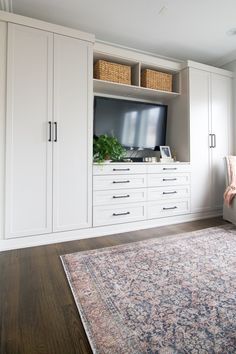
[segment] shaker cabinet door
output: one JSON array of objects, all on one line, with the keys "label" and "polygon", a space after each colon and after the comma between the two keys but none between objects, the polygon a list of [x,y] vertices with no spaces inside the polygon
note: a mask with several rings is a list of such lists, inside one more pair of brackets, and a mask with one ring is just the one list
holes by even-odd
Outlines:
[{"label": "shaker cabinet door", "polygon": [[51,33],[19,25],[8,24],[7,77],[6,150],[6,195],[5,232],[6,238],[34,235],[52,232],[52,145],[48,141],[48,124],[52,119],[52,99],[53,39]]},{"label": "shaker cabinet door", "polygon": [[212,186],[213,208],[222,208],[223,202],[223,196],[225,188],[225,172],[226,174],[224,157],[230,154],[231,148],[230,134],[231,128],[231,91],[232,79],[221,75],[211,74],[211,97],[212,107],[211,111],[212,113],[212,124],[213,142],[214,148],[211,149],[212,155],[212,179],[213,183]]},{"label": "shaker cabinet door", "polygon": [[54,135],[53,160],[53,231],[58,231],[73,230],[86,227],[91,226],[92,170],[92,152],[91,115],[92,101],[89,102],[88,91],[92,91],[92,75],[90,61],[92,57],[88,44],[80,40],[59,35],[54,35]]},{"label": "shaker cabinet door", "polygon": [[191,147],[190,151],[192,172],[191,177],[191,211],[192,213],[211,210],[211,186],[212,182],[211,178],[211,157],[209,148],[210,140],[209,141],[210,125],[209,112],[210,112],[209,89],[209,74],[208,72],[195,69],[190,69],[189,75],[190,75],[189,79],[190,107],[190,135]]}]

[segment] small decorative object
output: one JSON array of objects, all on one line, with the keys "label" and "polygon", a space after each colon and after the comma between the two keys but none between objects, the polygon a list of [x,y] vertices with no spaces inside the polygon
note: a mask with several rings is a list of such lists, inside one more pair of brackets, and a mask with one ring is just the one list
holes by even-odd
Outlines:
[{"label": "small decorative object", "polygon": [[177,161],[177,154],[175,149],[172,149],[171,152],[172,158],[173,158],[176,163]]},{"label": "small decorative object", "polygon": [[144,162],[152,162],[152,158],[150,157],[144,157]]},{"label": "small decorative object", "polygon": [[125,157],[126,151],[124,147],[120,144],[116,137],[103,134],[105,135],[101,135],[98,137],[94,137],[93,142],[93,153],[94,161],[100,163],[104,162],[106,160],[120,161],[121,160]]},{"label": "small decorative object", "polygon": [[141,79],[141,83],[142,87],[143,87],[160,90],[165,91],[172,92],[172,75],[167,73],[160,72],[153,70],[147,69],[143,69],[142,72]]},{"label": "small decorative object", "polygon": [[166,163],[173,162],[174,160],[171,155],[170,147],[168,146],[160,146],[160,151],[161,157],[160,161]]},{"label": "small decorative object", "polygon": [[94,68],[94,78],[97,79],[114,82],[118,83],[131,85],[131,67],[127,65],[119,64],[106,61],[102,60],[99,60],[95,63]]},{"label": "small decorative object", "polygon": [[163,158],[171,158],[171,154],[170,147],[168,146],[160,146],[160,151],[162,159]]}]

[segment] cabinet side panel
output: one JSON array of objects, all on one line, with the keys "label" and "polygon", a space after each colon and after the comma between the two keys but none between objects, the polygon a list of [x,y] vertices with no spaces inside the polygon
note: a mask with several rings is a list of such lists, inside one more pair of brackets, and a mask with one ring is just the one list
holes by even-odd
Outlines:
[{"label": "cabinet side panel", "polygon": [[7,74],[6,153],[6,237],[17,237],[40,234],[51,232],[52,222],[52,148],[48,140],[48,123],[52,118],[52,34],[20,25],[8,24],[8,33]]},{"label": "cabinet side panel", "polygon": [[4,212],[5,178],[5,100],[6,94],[5,96],[6,84],[6,44],[7,28],[7,24],[3,22],[0,22],[0,54],[1,52],[0,61],[0,239],[4,238]]},{"label": "cabinet side panel", "polygon": [[184,69],[179,73],[180,79],[180,83],[181,95],[172,100],[168,102],[168,111],[167,134],[167,145],[171,146],[173,156],[175,155],[178,161],[190,162],[190,148],[189,115],[188,92],[188,70]]},{"label": "cabinet side panel", "polygon": [[54,123],[57,123],[58,131],[58,138],[54,145],[54,153],[53,157],[54,173],[53,201],[54,209],[53,213],[54,217],[54,231],[72,230],[91,226],[90,202],[91,194],[91,138],[91,112],[92,102],[88,101],[88,91],[91,90],[90,81],[92,84],[92,73],[90,67],[93,63],[89,61],[90,57],[89,48],[88,44],[79,40],[55,34],[54,39]]}]

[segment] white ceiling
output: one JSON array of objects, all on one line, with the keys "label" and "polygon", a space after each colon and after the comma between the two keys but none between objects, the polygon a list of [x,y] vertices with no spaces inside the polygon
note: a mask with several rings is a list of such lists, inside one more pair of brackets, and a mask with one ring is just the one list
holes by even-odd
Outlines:
[{"label": "white ceiling", "polygon": [[178,59],[190,59],[210,64],[216,64],[227,62],[227,57],[231,60],[236,58],[236,35],[230,36],[225,33],[230,29],[236,27],[236,0],[230,0],[104,0],[7,0],[12,4],[13,12],[27,16],[75,28],[95,34],[97,39],[153,53]]}]

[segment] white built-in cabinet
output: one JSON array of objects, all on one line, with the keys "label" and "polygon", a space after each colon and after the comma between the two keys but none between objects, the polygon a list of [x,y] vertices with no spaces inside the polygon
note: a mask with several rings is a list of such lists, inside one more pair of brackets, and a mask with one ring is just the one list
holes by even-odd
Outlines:
[{"label": "white built-in cabinet", "polygon": [[92,66],[92,55],[90,45],[85,41],[24,26],[9,23],[8,27],[7,52],[6,155],[6,180],[5,237],[10,238],[83,228],[91,226],[91,183],[92,153],[91,149],[92,141],[92,135],[90,122],[92,101],[89,101],[89,89],[91,92],[92,76],[90,66]]},{"label": "white built-in cabinet", "polygon": [[[16,15],[0,12],[0,104],[0,202],[0,243],[8,243],[10,248],[16,244],[40,243],[77,238],[85,232],[95,236],[120,230],[126,231],[131,228],[148,227],[219,214],[222,207],[225,176],[224,157],[231,152],[231,126],[232,72],[189,61],[182,63],[159,58],[135,51],[96,42],[93,35]],[[93,94],[128,98],[168,104],[167,144],[177,155],[177,159],[183,163],[166,166],[162,164],[95,165],[92,174]],[[102,59],[132,66],[132,85],[125,85],[93,79],[92,74],[93,62]],[[140,87],[140,76],[142,69],[147,68],[173,73],[174,92],[166,92]],[[19,237],[23,240],[4,240]],[[38,236],[27,238],[24,242],[24,236]]]},{"label": "white built-in cabinet", "polygon": [[231,109],[232,81],[231,77],[207,71],[194,68],[189,68],[189,104],[190,110],[189,114],[190,122],[190,159],[192,171],[191,178],[191,212],[194,213],[222,209],[223,201],[223,194],[225,186],[225,174],[224,157],[231,152]]}]

